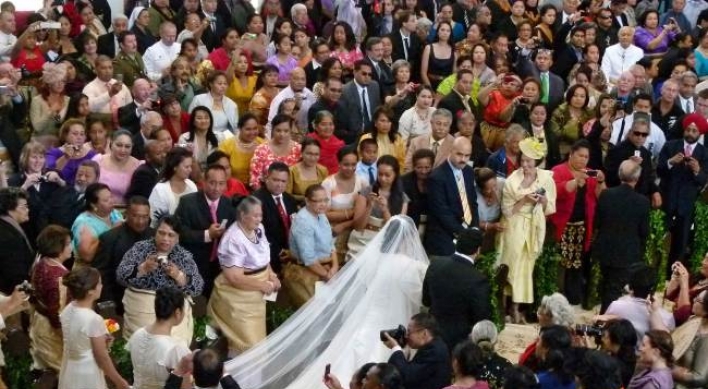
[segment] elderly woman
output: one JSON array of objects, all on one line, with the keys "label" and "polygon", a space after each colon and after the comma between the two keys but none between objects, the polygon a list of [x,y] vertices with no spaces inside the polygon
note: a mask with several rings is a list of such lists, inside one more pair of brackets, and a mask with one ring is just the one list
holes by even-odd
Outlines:
[{"label": "elderly woman", "polygon": [[498,75],[497,80],[479,91],[478,98],[479,103],[484,107],[484,120],[480,125],[483,138],[488,149],[492,151],[496,151],[504,145],[504,130],[509,126],[513,111],[515,101],[521,90],[522,82],[520,78],[513,74],[507,73]]},{"label": "elderly woman", "polygon": [[[126,289],[123,299],[125,309],[123,335],[127,339],[138,329],[152,324],[156,320],[155,303],[155,291],[167,287],[174,287],[193,298],[201,294],[204,283],[191,253],[178,244],[181,230],[179,220],[171,216],[165,216],[158,221],[154,239],[136,242],[125,254],[116,271],[117,281]],[[184,319],[171,329],[171,335],[177,339],[181,345],[187,347],[191,344],[194,324],[191,309],[191,299],[187,298],[183,307]]]},{"label": "elderly woman", "polygon": [[645,334],[639,347],[638,362],[643,368],[636,373],[632,378],[626,389],[641,389],[670,388],[674,387],[674,382],[671,367],[674,361],[673,352],[674,347],[670,332],[660,330],[650,330]]},{"label": "elderly woman", "polygon": [[61,286],[61,279],[69,272],[62,263],[71,258],[71,238],[70,231],[60,226],[50,225],[41,232],[37,239],[37,254],[39,258],[34,264],[30,277],[34,292],[34,312],[30,326],[31,352],[34,367],[40,369],[50,369],[57,373],[59,372],[63,345],[59,313],[66,304],[66,291]]},{"label": "elderly woman", "polygon": [[98,162],[100,170],[99,182],[107,184],[111,189],[114,205],[125,205],[129,199],[125,198],[127,192],[134,172],[145,161],[141,161],[131,156],[133,143],[131,135],[127,130],[118,130],[112,134],[110,145],[110,153],[97,155],[92,159]]},{"label": "elderly woman", "polygon": [[340,149],[345,146],[345,142],[339,138],[334,134],[335,128],[335,119],[333,114],[326,110],[322,110],[315,113],[313,122],[314,132],[309,133],[307,136],[318,142],[320,149],[320,156],[318,162],[326,168],[328,174],[333,174],[338,171],[337,154]]},{"label": "elderly woman", "polygon": [[276,161],[284,162],[289,166],[296,164],[299,160],[301,156],[301,146],[291,139],[291,132],[294,126],[294,122],[292,118],[283,114],[277,114],[271,122],[272,128],[272,138],[268,141],[256,147],[250,163],[250,187],[255,190],[261,187],[261,179],[268,166]]},{"label": "elderly woman", "polygon": [[229,156],[231,168],[231,175],[246,185],[250,182],[250,163],[256,148],[266,140],[259,137],[259,124],[256,116],[253,113],[247,112],[239,118],[238,126],[239,130],[237,136],[226,139],[219,145],[219,149]]},{"label": "elderly woman", "polygon": [[107,185],[100,183],[93,183],[88,186],[84,192],[85,210],[75,220],[71,227],[72,235],[72,246],[74,253],[75,259],[77,263],[90,263],[93,259],[98,246],[98,239],[101,234],[117,226],[123,222],[123,218],[120,212],[114,208],[113,197],[110,189]]},{"label": "elderly woman", "polygon": [[680,30],[678,24],[670,22],[664,26],[659,26],[659,14],[657,10],[648,10],[643,13],[637,21],[638,25],[634,35],[634,44],[638,47],[643,50],[645,55],[650,56],[659,56],[667,52],[671,43],[674,39]]},{"label": "elderly woman", "polygon": [[215,281],[215,285],[208,304],[208,315],[227,338],[230,356],[235,356],[247,350],[266,337],[266,297],[272,301],[281,285],[276,273],[270,268],[270,247],[261,223],[263,216],[261,203],[257,198],[248,196],[237,205],[237,221],[230,226],[221,239],[218,250],[218,256],[222,271]]},{"label": "elderly woman", "polygon": [[165,162],[161,174],[160,182],[156,184],[151,193],[149,199],[151,211],[152,226],[156,228],[158,220],[164,216],[173,214],[178,206],[180,197],[197,191],[196,183],[189,179],[192,172],[193,154],[185,148],[177,147],[168,152],[165,158]]},{"label": "elderly woman", "polygon": [[401,118],[403,113],[414,106],[417,100],[415,91],[417,86],[411,80],[411,64],[403,59],[398,59],[391,65],[392,69],[393,85],[385,86],[383,92],[385,104],[394,111],[397,120]]},{"label": "elderly woman", "polygon": [[35,256],[34,249],[20,225],[27,222],[29,218],[28,196],[26,192],[17,188],[2,188],[0,192],[0,267],[4,270],[0,280],[0,292],[6,295],[12,294],[15,286],[21,284],[27,277]]},{"label": "elderly woman", "polygon": [[[551,295],[543,297],[537,310],[538,322],[541,329],[556,325],[564,326],[570,329],[573,326],[575,318],[575,311],[566,298],[561,293],[554,293]],[[519,359],[519,364],[530,368],[533,370],[538,369],[540,360],[536,354],[538,339],[528,346]]]},{"label": "elderly woman", "polygon": [[502,223],[504,227],[500,236],[499,247],[501,263],[509,267],[507,295],[511,295],[513,320],[518,324],[522,320],[518,304],[533,304],[533,271],[536,260],[542,251],[546,230],[546,216],[556,213],[556,189],[551,172],[536,168],[546,155],[546,148],[532,137],[521,141],[519,145],[521,152],[520,167],[507,177],[502,194]]},{"label": "elderly woman", "polygon": [[317,281],[328,281],[337,273],[339,266],[330,224],[326,217],[328,197],[325,188],[320,185],[311,185],[305,193],[306,204],[293,218],[291,229],[290,244],[291,256],[298,262],[288,264],[283,271],[283,285],[291,303],[298,308],[305,304],[315,294],[315,285]]},{"label": "elderly woman", "polygon": [[86,144],[86,131],[84,122],[77,119],[71,119],[64,122],[59,133],[59,142],[62,146],[51,149],[47,152],[46,161],[47,168],[57,170],[61,176],[69,185],[73,185],[78,167],[83,161],[92,159],[97,153]]},{"label": "elderly woman", "polygon": [[238,106],[230,99],[224,95],[228,86],[228,80],[226,74],[220,71],[215,71],[210,73],[207,79],[207,86],[208,92],[195,96],[190,105],[189,112],[192,113],[197,106],[205,106],[210,110],[213,117],[213,132],[218,133],[229,131],[232,133],[237,129],[238,123]]},{"label": "elderly woman", "polygon": [[65,94],[66,65],[62,64],[47,63],[43,66],[42,79],[42,86],[40,89],[40,95],[35,97],[31,102],[29,115],[34,132],[34,137],[49,147],[57,146],[59,130],[61,123],[65,120],[70,97]]},{"label": "elderly woman", "polygon": [[590,97],[587,88],[579,84],[575,84],[569,88],[565,95],[565,102],[558,107],[552,114],[551,121],[553,123],[559,145],[559,149],[562,157],[567,155],[571,147],[577,140],[582,138],[582,125],[593,117],[593,113],[588,107]]},{"label": "elderly woman", "polygon": [[175,369],[182,357],[190,354],[189,348],[181,345],[178,339],[172,337],[172,329],[180,325],[185,320],[185,297],[183,291],[175,287],[167,286],[157,290],[155,294],[155,321],[148,326],[138,329],[129,339],[126,347],[130,353],[133,369],[134,387],[138,389],[162,389],[170,375],[168,369]]},{"label": "elderly woman", "polygon": [[493,349],[498,339],[498,332],[495,324],[489,320],[483,320],[475,324],[470,335],[470,340],[482,350],[482,363],[480,370],[479,378],[487,382],[490,389],[501,389],[504,381],[504,377],[506,372],[512,365],[508,360],[502,357]]},{"label": "elderly woman", "polygon": [[555,166],[552,170],[558,196],[556,207],[557,212],[549,219],[555,228],[555,239],[560,245],[562,275],[560,289],[572,304],[579,304],[583,301],[585,294],[583,288],[583,269],[587,264],[588,258],[587,254],[590,247],[595,209],[600,194],[606,187],[604,173],[600,170],[587,170],[587,164],[589,159],[590,145],[586,140],[582,139],[573,144],[567,163]]}]

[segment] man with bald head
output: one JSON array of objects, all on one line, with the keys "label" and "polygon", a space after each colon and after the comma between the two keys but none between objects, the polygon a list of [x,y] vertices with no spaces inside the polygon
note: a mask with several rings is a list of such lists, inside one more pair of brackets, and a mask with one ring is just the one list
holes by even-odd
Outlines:
[{"label": "man with bald head", "polygon": [[473,168],[468,164],[472,150],[472,146],[468,138],[460,137],[454,140],[448,160],[433,170],[428,178],[427,184],[429,188],[436,188],[428,191],[428,220],[425,238],[425,250],[431,258],[451,256],[455,251],[454,241],[459,233],[468,228],[479,226]]},{"label": "man with bald head", "polygon": [[313,93],[306,86],[306,75],[304,69],[298,67],[293,70],[291,74],[289,86],[280,91],[272,101],[269,109],[268,124],[266,128],[268,135],[270,132],[270,123],[277,113],[282,102],[287,99],[295,99],[298,103],[299,111],[297,115],[297,124],[299,129],[304,129],[308,128],[307,115],[310,107],[315,103],[316,99]]},{"label": "man with bald head", "polygon": [[153,103],[150,99],[152,88],[151,84],[145,78],[139,78],[134,81],[131,89],[133,100],[133,102],[122,107],[118,111],[118,120],[120,127],[129,130],[132,134],[137,134],[140,129],[140,120],[145,113],[153,109]]},{"label": "man with bald head", "polygon": [[171,63],[177,58],[181,49],[180,44],[176,44],[177,32],[176,26],[171,22],[163,22],[160,26],[160,40],[148,48],[144,54],[143,59],[148,78],[152,81],[158,81],[163,76],[169,73]]},{"label": "man with bald head", "polygon": [[618,33],[619,43],[606,48],[602,61],[601,69],[612,85],[616,84],[618,79],[621,74],[644,57],[644,53],[642,49],[633,44],[634,32],[634,28],[626,26],[621,28]]}]

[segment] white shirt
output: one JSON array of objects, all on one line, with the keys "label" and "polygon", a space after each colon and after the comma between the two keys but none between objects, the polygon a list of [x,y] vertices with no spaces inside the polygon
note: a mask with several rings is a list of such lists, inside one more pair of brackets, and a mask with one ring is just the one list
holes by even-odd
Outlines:
[{"label": "white shirt", "polygon": [[708,4],[703,0],[687,0],[684,8],[682,12],[684,14],[691,25],[692,28],[695,28],[697,24],[697,19],[700,12],[708,8]]},{"label": "white shirt", "polygon": [[143,56],[143,60],[148,77],[152,81],[159,81],[163,74],[163,70],[168,68],[177,57],[181,49],[180,44],[174,42],[171,46],[167,46],[161,41],[159,41],[148,48]]},{"label": "white shirt", "polygon": [[[308,128],[307,117],[309,109],[316,99],[314,93],[307,88],[303,88],[303,90],[299,93],[303,96],[297,118],[297,122],[298,128],[303,129]],[[278,108],[283,101],[289,98],[295,98],[295,93],[290,86],[288,86],[277,94],[275,98],[272,100],[269,111],[268,122],[266,129],[266,136],[270,139],[271,126],[271,122],[278,112]]]},{"label": "white shirt", "polygon": [[11,58],[12,50],[17,42],[17,37],[12,34],[7,34],[1,31],[0,32],[0,62],[10,62]]},{"label": "white shirt", "polygon": [[686,114],[695,112],[696,108],[695,104],[695,100],[693,97],[685,98],[679,95],[680,106]]},{"label": "white shirt", "polygon": [[125,106],[133,102],[133,99],[129,90],[125,84],[123,84],[121,91],[111,98],[109,94],[109,85],[117,81],[113,79],[107,83],[97,78],[96,78],[84,87],[83,92],[89,99],[89,106],[90,112],[95,113],[112,114],[111,103],[115,104],[115,109]]},{"label": "white shirt", "polygon": [[618,43],[607,48],[603,57],[601,67],[602,72],[607,76],[609,80],[617,80],[623,72],[627,70],[644,56],[644,53],[642,49],[632,44],[625,49]]},{"label": "white shirt", "polygon": [[[665,135],[661,128],[657,126],[654,122],[651,122],[650,127],[650,133],[645,142],[644,147],[651,152],[654,160],[658,159],[661,150],[666,142]],[[633,115],[627,115],[624,119],[624,130],[622,135],[622,139],[618,141],[619,135],[622,129],[622,118],[619,119],[613,122],[612,135],[611,133],[610,143],[617,145],[626,139],[627,135],[631,130],[633,119]]]}]

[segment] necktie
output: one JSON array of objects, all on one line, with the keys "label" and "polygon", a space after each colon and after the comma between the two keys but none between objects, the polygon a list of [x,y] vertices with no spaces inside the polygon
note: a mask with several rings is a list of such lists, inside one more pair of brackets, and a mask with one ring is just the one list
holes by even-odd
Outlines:
[{"label": "necktie", "polygon": [[380,79],[381,77],[381,72],[380,67],[378,63],[374,63],[375,70],[377,75],[377,78]]},{"label": "necktie", "polygon": [[433,141],[432,149],[433,153],[437,156],[438,151],[439,147],[439,141],[435,141],[434,143]]},{"label": "necktie", "polygon": [[542,93],[541,102],[547,104],[549,99],[549,81],[548,74],[549,73],[545,72],[541,74]]},{"label": "necktie", "polygon": [[289,236],[290,220],[288,215],[286,211],[280,196],[276,196],[276,202],[278,210],[281,220],[283,224],[285,237],[287,238]]},{"label": "necktie", "polygon": [[362,109],[362,119],[363,117],[362,124],[365,130],[367,128],[370,121],[366,96],[366,87],[364,87],[363,89],[362,87],[361,97],[362,105],[361,103]]},{"label": "necktie", "polygon": [[408,61],[409,51],[409,38],[407,37],[403,37],[403,41],[404,45],[403,44],[404,52],[404,56],[407,61]]},{"label": "necktie", "polygon": [[369,182],[370,185],[374,185],[375,181],[376,182],[374,174],[374,167],[372,166],[370,166],[368,170]]},{"label": "necktie", "polygon": [[692,102],[689,98],[686,102],[686,113],[688,114],[693,112]]},{"label": "necktie", "polygon": [[464,20],[465,28],[468,29],[469,29],[470,25],[470,18],[467,10],[465,10],[464,13]]},{"label": "necktie", "polygon": [[473,219],[468,200],[466,192],[465,184],[462,172],[459,172],[456,176],[457,185],[463,210],[463,216],[464,222],[467,226],[467,227],[471,226]]},{"label": "necktie", "polygon": [[687,145],[685,146],[684,155],[686,157],[691,157],[692,153],[691,151],[691,147]]},{"label": "necktie", "polygon": [[[218,223],[217,209],[218,207],[218,201],[214,201],[209,204],[210,213],[211,219],[213,223]],[[212,242],[212,248],[210,256],[210,262],[214,262],[217,258],[218,250],[218,238]]]}]

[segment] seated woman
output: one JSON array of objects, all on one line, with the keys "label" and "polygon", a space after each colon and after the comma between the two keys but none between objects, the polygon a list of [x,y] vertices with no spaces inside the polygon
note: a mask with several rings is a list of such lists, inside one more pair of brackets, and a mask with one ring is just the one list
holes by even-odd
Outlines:
[{"label": "seated woman", "polygon": [[701,292],[708,290],[708,252],[704,257],[698,273],[692,276],[684,266],[679,262],[674,263],[673,267],[674,271],[671,278],[667,286],[665,294],[666,298],[675,303],[673,314],[676,321],[676,325],[680,325],[688,320],[692,313],[693,303]]},{"label": "seated woman", "polygon": [[98,57],[97,44],[97,38],[91,34],[81,34],[79,38],[82,53],[78,58],[76,63],[77,65],[77,73],[80,78],[88,82],[96,77],[96,64],[95,62]]},{"label": "seated woman", "polygon": [[[318,142],[320,149],[320,154],[319,161],[326,169],[329,174],[335,174],[338,169],[337,154],[341,148],[345,146],[345,142],[334,135],[335,127],[333,114],[328,111],[325,110],[316,112],[313,122],[314,131],[306,136]],[[306,188],[304,186],[303,193]]]},{"label": "seated woman", "polygon": [[513,74],[505,73],[507,74],[500,74],[497,81],[483,88],[479,91],[478,100],[482,107],[484,107],[484,121],[480,122],[481,134],[488,149],[493,152],[502,147],[504,143],[504,131],[509,126],[513,111],[514,103],[521,90],[522,82],[520,78]]},{"label": "seated woman", "polygon": [[483,370],[483,353],[479,346],[468,340],[460,343],[455,346],[452,352],[452,366],[454,379],[452,384],[444,389],[456,389],[461,388],[478,389],[489,388],[488,383],[482,378]]},{"label": "seated woman", "polygon": [[279,92],[278,83],[278,68],[274,66],[266,64],[261,71],[255,87],[256,91],[249,104],[248,111],[256,116],[260,128],[259,132],[261,135],[265,133],[264,129],[268,122],[269,112],[272,101]]},{"label": "seated woman", "polygon": [[539,81],[532,77],[528,77],[523,81],[521,94],[514,102],[511,122],[519,124],[528,130],[530,117],[531,106],[539,102],[541,93],[541,85]]},{"label": "seated woman", "polygon": [[154,239],[136,242],[125,254],[116,271],[117,282],[127,288],[122,301],[125,306],[123,336],[127,339],[140,328],[150,325],[156,320],[155,301],[155,291],[167,287],[173,287],[190,296],[184,304],[183,320],[171,329],[171,334],[182,346],[187,347],[191,344],[194,324],[191,309],[191,298],[198,296],[202,293],[204,282],[198,270],[191,253],[178,244],[181,227],[179,220],[171,216],[165,216],[158,221]]},{"label": "seated woman", "polygon": [[40,94],[31,100],[30,111],[30,120],[34,131],[33,136],[48,147],[56,147],[58,144],[58,136],[61,123],[65,120],[70,99],[65,92],[66,68],[63,64],[47,63],[44,65],[41,79]]},{"label": "seated woman", "polygon": [[232,61],[226,71],[226,74],[229,85],[226,91],[226,96],[235,102],[240,113],[245,114],[248,110],[248,106],[256,91],[257,76],[253,73],[253,66],[249,52],[239,51],[238,48],[234,56],[235,61]]},{"label": "seated woman", "polygon": [[635,45],[644,51],[645,55],[650,56],[660,56],[668,51],[669,47],[680,29],[677,23],[669,23],[664,26],[659,26],[659,14],[657,10],[646,10],[637,20],[638,26],[635,31],[634,40]]},{"label": "seated woman", "polygon": [[251,53],[254,64],[261,67],[267,58],[266,52],[266,48],[268,45],[268,35],[264,34],[265,30],[264,15],[254,13],[248,15],[246,21],[246,32],[243,34],[242,39],[243,48]]},{"label": "seated woman", "polygon": [[278,291],[281,285],[277,276],[270,266],[270,246],[263,232],[261,203],[257,198],[249,196],[243,199],[237,207],[237,221],[230,226],[221,239],[218,250],[218,256],[222,271],[216,279],[207,309],[208,315],[228,340],[229,356],[233,357],[244,352],[266,337],[266,297]]},{"label": "seated woman", "polygon": [[370,187],[362,189],[355,200],[353,222],[353,230],[349,238],[348,247],[350,258],[355,257],[387,222],[393,216],[401,214],[406,215],[409,200],[400,183],[400,166],[397,159],[390,155],[382,155],[377,162],[377,181]]},{"label": "seated woman", "polygon": [[184,18],[184,26],[177,26],[181,29],[184,28],[177,36],[176,43],[182,44],[186,39],[192,39],[197,45],[198,58],[200,61],[207,59],[209,52],[202,39],[203,34],[206,29],[211,27],[208,18],[201,19],[201,16],[195,12],[187,12]]},{"label": "seated woman", "polygon": [[[548,327],[555,326],[562,326],[572,330],[575,317],[574,309],[563,295],[559,293],[554,293],[551,295],[543,297],[537,310],[538,324],[541,330]],[[540,364],[540,360],[536,352],[539,340],[539,338],[530,344],[519,358],[519,365],[527,367],[533,370],[537,370]]]},{"label": "seated woman", "polygon": [[490,389],[500,389],[504,381],[504,377],[507,371],[512,365],[508,360],[502,357],[493,349],[498,339],[498,331],[494,323],[489,320],[482,320],[474,325],[470,337],[471,341],[479,347],[482,352],[479,379],[486,381]]},{"label": "seated woman", "polygon": [[292,54],[292,47],[293,43],[289,35],[277,35],[274,40],[276,50],[275,54],[267,59],[266,63],[277,67],[279,71],[278,86],[282,88],[287,87],[290,81],[290,75],[293,69],[298,68],[298,61]]},{"label": "seated woman", "polygon": [[111,381],[116,389],[129,389],[130,385],[117,371],[108,352],[108,346],[110,337],[103,318],[94,311],[94,305],[101,295],[102,284],[99,271],[91,267],[86,266],[75,269],[65,277],[62,282],[73,299],[60,314],[61,328],[64,347],[58,385],[58,389],[95,388],[106,388],[106,377]]},{"label": "seated woman", "polygon": [[71,257],[71,238],[70,231],[60,226],[50,225],[41,232],[37,239],[37,254],[39,258],[33,266],[30,278],[34,290],[33,297],[34,312],[31,319],[30,331],[31,351],[34,368],[41,370],[50,369],[57,373],[59,372],[63,347],[59,313],[66,303],[66,290],[60,287],[62,278],[70,272],[62,264]]},{"label": "seated woman", "polygon": [[213,131],[213,117],[210,109],[203,106],[198,106],[192,109],[188,131],[179,136],[177,143],[192,151],[194,160],[198,164],[200,171],[204,171],[207,166],[206,162],[208,155],[218,148],[220,142],[227,137],[233,137],[232,133],[228,131],[217,133]]},{"label": "seated woman", "polygon": [[708,299],[708,291],[702,291],[697,297],[693,304],[693,317],[674,332],[673,336],[676,341],[675,345],[674,356],[678,358],[676,364],[672,371],[672,375],[675,383],[682,387],[698,387],[705,386],[708,381]]},{"label": "seated woman", "polygon": [[670,333],[662,330],[650,330],[643,336],[638,355],[638,362],[643,368],[636,373],[632,378],[628,386],[629,389],[673,388],[674,384],[671,367],[674,361],[673,353],[674,345]]},{"label": "seated woman", "polygon": [[276,161],[283,162],[289,166],[293,165],[299,161],[301,154],[301,149],[300,145],[291,139],[291,133],[294,123],[292,118],[283,114],[277,114],[271,122],[272,126],[272,138],[268,141],[256,147],[250,163],[250,186],[253,191],[261,187],[261,179],[265,171],[270,164]]},{"label": "seated woman", "polygon": [[346,21],[339,21],[333,24],[332,30],[332,34],[329,39],[330,48],[332,57],[337,58],[341,63],[343,70],[343,79],[350,79],[353,73],[354,65],[355,62],[364,58],[364,56],[357,44],[356,38],[351,26]]},{"label": "seated woman", "polygon": [[422,85],[415,92],[416,100],[415,105],[404,112],[400,117],[398,130],[406,145],[416,137],[422,135],[430,135],[432,131],[431,126],[431,118],[436,109],[433,105],[434,99],[433,91],[428,85]]},{"label": "seated woman", "polygon": [[84,198],[86,205],[85,211],[80,214],[75,220],[71,227],[72,235],[72,247],[76,263],[91,263],[98,247],[98,239],[100,235],[123,222],[123,218],[120,212],[114,208],[111,191],[109,187],[102,183],[93,183],[88,186],[84,193]]},{"label": "seated woman", "polygon": [[51,149],[47,152],[46,163],[48,168],[57,170],[61,176],[69,185],[73,185],[78,167],[83,161],[92,159],[97,153],[86,145],[86,135],[85,124],[81,121],[77,119],[71,119],[64,122],[59,132],[59,142],[62,146]]},{"label": "seated woman", "polygon": [[621,379],[623,387],[627,388],[633,374],[636,368],[637,358],[635,349],[637,344],[637,332],[630,321],[623,319],[614,319],[606,322],[603,328],[601,340],[601,349],[616,359],[620,366]]},{"label": "seated woman", "polygon": [[401,176],[401,182],[404,193],[409,199],[407,214],[414,222],[418,229],[422,239],[424,235],[427,218],[428,207],[427,198],[428,189],[426,184],[428,176],[432,170],[435,159],[435,154],[429,149],[423,148],[415,151],[412,156],[412,171]]},{"label": "seated woman", "polygon": [[[227,78],[224,72],[220,71],[212,71],[207,78],[207,86],[208,92],[194,97],[189,107],[190,115],[194,111],[196,107],[203,106],[207,108],[211,112],[212,120],[212,130],[217,134],[227,131],[233,134],[237,127],[239,113],[237,105],[229,98],[224,95],[228,86]],[[228,134],[222,134],[224,138]]]},{"label": "seated woman", "polygon": [[415,92],[415,85],[411,80],[411,64],[403,59],[398,59],[391,65],[393,81],[393,85],[388,86],[384,86],[383,93],[385,105],[394,111],[396,119],[399,120],[404,112],[413,107],[416,101]]},{"label": "seated woman", "polygon": [[297,308],[305,304],[315,294],[315,282],[320,281],[329,281],[338,272],[339,264],[334,245],[334,240],[331,227],[326,217],[327,205],[327,193],[321,185],[317,184],[309,186],[305,194],[306,206],[300,209],[293,219],[291,228],[290,245],[291,255],[296,261],[285,266],[283,273],[283,283],[284,291],[292,304]]},{"label": "seated woman", "polygon": [[92,159],[98,162],[100,169],[100,174],[98,182],[104,183],[111,188],[112,198],[113,205],[125,205],[129,199],[125,198],[133,174],[138,167],[145,162],[131,156],[133,144],[132,138],[129,131],[121,129],[113,133],[111,137],[110,153],[97,155]]},{"label": "seated woman", "polygon": [[399,166],[403,166],[405,163],[406,143],[398,132],[398,123],[394,122],[394,112],[383,105],[375,110],[372,116],[372,128],[366,133],[359,138],[359,143],[365,139],[375,139],[378,145],[378,156],[391,155],[397,159]]},{"label": "seated woman", "polygon": [[30,74],[32,78],[36,78],[40,76],[45,62],[45,58],[40,48],[37,44],[37,35],[39,24],[34,24],[26,29],[18,38],[14,46],[11,64],[18,69],[24,69]]},{"label": "seated woman", "polygon": [[309,137],[304,139],[301,144],[302,156],[301,161],[290,167],[290,172],[286,192],[290,194],[301,204],[305,204],[305,192],[309,186],[319,184],[328,176],[327,168],[317,162],[321,159],[321,152],[320,143],[315,139]]},{"label": "seated woman", "polygon": [[[169,76],[163,77],[162,82],[159,88],[159,93],[163,101],[167,95],[173,95],[177,98],[183,112],[188,112],[193,99],[200,92],[201,88],[193,76],[193,72],[185,56],[179,56],[170,64]],[[169,101],[165,102],[164,100],[162,106],[166,105]]]},{"label": "seated woman", "polygon": [[246,185],[250,183],[250,163],[256,148],[266,140],[258,136],[259,132],[259,124],[255,115],[251,112],[247,112],[239,118],[238,126],[239,130],[237,136],[226,139],[219,145],[219,150],[224,152],[229,158],[231,175]]},{"label": "seated woman", "polygon": [[189,179],[192,171],[193,157],[191,152],[185,148],[179,147],[175,147],[167,153],[160,181],[156,184],[151,193],[149,198],[152,222],[151,226],[156,227],[159,220],[163,217],[174,213],[179,203],[179,199],[183,196],[197,191],[196,183]]},{"label": "seated woman", "polygon": [[175,94],[170,93],[161,95],[160,107],[164,128],[168,130],[172,139],[172,142],[177,143],[180,136],[189,130],[190,114],[183,110],[179,100]]},{"label": "seated woman", "polygon": [[86,124],[89,113],[90,115],[89,101],[87,96],[81,93],[71,96],[68,106],[66,115],[66,119],[76,119]]},{"label": "seated woman", "polygon": [[570,330],[567,327],[558,325],[553,325],[542,329],[539,341],[536,350],[536,354],[542,362],[542,369],[537,374],[538,381],[541,389],[575,389],[576,386],[574,376],[567,368],[571,363],[571,354],[570,352],[572,341]]},{"label": "seated woman", "polygon": [[190,353],[190,349],[182,345],[178,339],[172,337],[172,329],[182,323],[185,318],[185,297],[183,291],[174,287],[168,286],[156,290],[154,303],[155,321],[147,326],[139,329],[129,338],[126,347],[130,353],[133,369],[134,387],[143,389],[162,389],[170,375],[168,370],[177,368],[178,364],[182,358]]},{"label": "seated woman", "polygon": [[104,121],[98,118],[92,118],[87,121],[87,145],[98,154],[106,154],[111,152],[111,141],[108,133],[109,131]]}]

